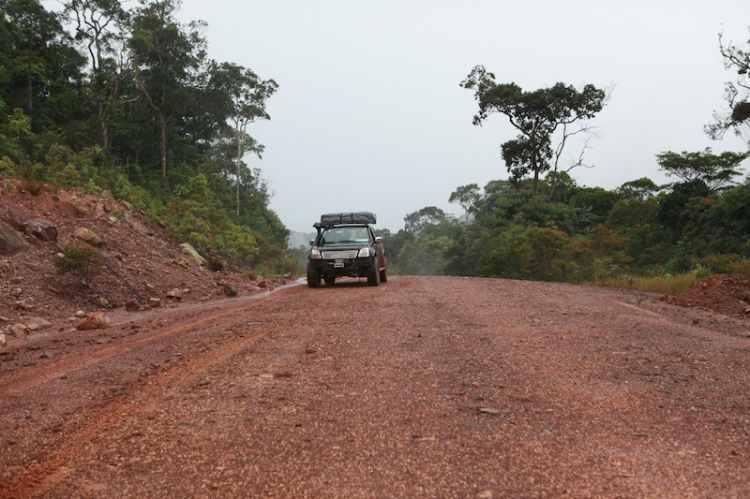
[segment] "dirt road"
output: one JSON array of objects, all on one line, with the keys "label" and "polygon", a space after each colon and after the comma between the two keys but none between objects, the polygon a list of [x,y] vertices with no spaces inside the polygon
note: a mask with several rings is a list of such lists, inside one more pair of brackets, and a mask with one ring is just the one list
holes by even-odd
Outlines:
[{"label": "dirt road", "polygon": [[0,497],[545,497],[748,497],[750,489],[750,322],[662,304],[652,296],[570,285],[464,278],[394,277],[376,289],[353,281],[315,290],[296,285],[261,299],[238,298],[196,307],[114,317],[109,329],[90,332],[57,331],[39,336],[0,355]]}]

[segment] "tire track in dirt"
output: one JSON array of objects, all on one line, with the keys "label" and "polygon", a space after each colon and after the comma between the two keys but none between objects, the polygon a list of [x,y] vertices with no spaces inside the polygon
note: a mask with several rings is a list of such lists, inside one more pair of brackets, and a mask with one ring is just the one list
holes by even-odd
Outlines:
[{"label": "tire track in dirt", "polygon": [[[66,438],[66,444],[45,457],[44,461],[35,464],[17,475],[7,483],[0,483],[0,499],[39,496],[65,478],[70,462],[116,423],[138,412],[144,412],[157,407],[163,402],[155,395],[178,380],[183,383],[197,377],[208,368],[222,363],[246,349],[255,341],[269,333],[265,329],[251,335],[246,335],[221,345],[221,350],[201,354],[171,368],[168,372],[146,379],[139,379],[130,395],[120,400],[112,400],[103,407],[94,409],[94,413],[87,421],[85,425]],[[296,286],[280,290],[270,295],[224,306],[197,321],[184,317],[176,324],[157,333],[116,347],[104,348],[90,354],[85,359],[75,358],[62,361],[51,370],[47,365],[25,382],[20,382],[10,390],[6,387],[0,390],[0,398],[22,391],[76,369],[81,369],[114,356],[122,355],[147,344],[179,335],[187,330],[200,329],[207,332],[218,327],[224,329],[244,321],[253,314],[254,308],[282,295],[289,296],[302,292],[303,288]]]},{"label": "tire track in dirt", "polygon": [[[84,356],[80,354],[46,362],[44,365],[3,376],[3,383],[0,387],[0,398],[12,397],[33,388],[33,387],[68,374],[73,371],[85,368],[108,359],[128,352],[154,342],[176,336],[183,333],[187,330],[209,328],[222,323],[229,317],[281,293],[296,293],[301,291],[299,286],[287,287],[266,296],[258,297],[249,297],[245,300],[227,305],[212,304],[212,308],[216,308],[220,312],[210,312],[208,316],[197,319],[192,322],[185,324],[189,319],[183,316],[186,312],[197,315],[196,306],[187,310],[181,309],[175,312],[177,324],[160,330],[142,337],[88,351]],[[165,319],[169,317],[159,316],[158,319]],[[128,324],[135,323],[131,320]]]},{"label": "tire track in dirt", "polygon": [[[69,462],[96,441],[117,422],[137,412],[147,411],[161,405],[161,399],[153,395],[177,380],[185,381],[196,377],[206,369],[223,362],[247,348],[250,344],[269,333],[263,330],[222,344],[220,350],[204,353],[171,367],[169,371],[158,376],[138,380],[130,395],[120,400],[111,400],[105,406],[91,409],[92,415],[71,435],[66,438],[66,445],[45,456],[44,460],[28,468],[5,483],[0,483],[0,499],[39,496],[65,478]],[[46,365],[36,369],[34,373],[24,372],[8,378],[13,387],[0,386],[0,398],[10,397],[72,371],[86,367],[116,356],[124,355],[136,349],[158,341],[175,337],[189,330],[200,329],[207,332],[217,328],[226,329],[234,324],[243,322],[252,315],[255,308],[281,295],[295,295],[304,289],[295,285],[260,298],[256,297],[226,306],[219,306],[207,316],[194,321],[189,317],[181,317],[176,324],[145,337],[119,345],[100,349],[83,356],[58,361],[55,366]]]}]

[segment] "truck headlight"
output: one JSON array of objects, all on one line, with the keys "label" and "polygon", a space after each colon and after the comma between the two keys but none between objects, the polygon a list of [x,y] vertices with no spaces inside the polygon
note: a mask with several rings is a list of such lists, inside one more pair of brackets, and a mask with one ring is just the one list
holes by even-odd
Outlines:
[{"label": "truck headlight", "polygon": [[321,255],[320,251],[316,249],[313,249],[311,250],[310,259],[321,259]]},{"label": "truck headlight", "polygon": [[361,258],[365,258],[370,256],[370,248],[368,247],[364,247],[359,250],[358,257]]}]

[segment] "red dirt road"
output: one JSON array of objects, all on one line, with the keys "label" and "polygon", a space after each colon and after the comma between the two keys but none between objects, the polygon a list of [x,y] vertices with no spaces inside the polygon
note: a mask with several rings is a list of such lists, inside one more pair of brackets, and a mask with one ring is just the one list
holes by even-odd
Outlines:
[{"label": "red dirt road", "polygon": [[115,316],[109,329],[89,332],[55,331],[15,345],[0,358],[0,497],[545,497],[748,497],[750,491],[750,321],[660,303],[654,296],[580,286],[501,280],[437,277],[395,277],[375,289],[355,280],[314,290],[296,285],[261,299],[239,298],[174,310]]}]

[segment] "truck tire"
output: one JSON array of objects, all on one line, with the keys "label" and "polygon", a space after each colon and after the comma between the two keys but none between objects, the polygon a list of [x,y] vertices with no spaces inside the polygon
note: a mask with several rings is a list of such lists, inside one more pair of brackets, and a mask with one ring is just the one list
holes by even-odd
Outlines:
[{"label": "truck tire", "polygon": [[367,281],[370,286],[378,286],[380,282],[380,274],[379,270],[377,266],[377,261],[373,261],[372,267],[368,268],[367,275]]},{"label": "truck tire", "polygon": [[320,286],[320,275],[315,268],[312,267],[312,265],[308,264],[307,271],[307,283],[310,288],[316,288]]}]

